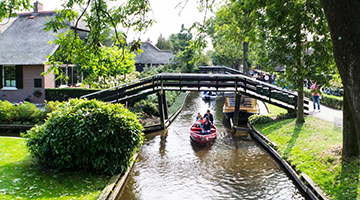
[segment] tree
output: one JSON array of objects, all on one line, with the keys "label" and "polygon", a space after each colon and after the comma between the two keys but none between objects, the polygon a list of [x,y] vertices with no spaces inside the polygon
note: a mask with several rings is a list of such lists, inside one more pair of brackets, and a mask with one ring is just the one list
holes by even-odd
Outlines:
[{"label": "tree", "polygon": [[10,19],[9,18],[14,16],[16,15],[15,11],[28,10],[30,7],[30,1],[28,0],[6,0],[0,2],[0,23],[1,21],[0,25],[4,24],[8,22],[8,20],[2,21],[2,19],[6,18]]},{"label": "tree", "polygon": [[171,50],[172,48],[172,46],[170,40],[163,37],[161,33],[160,36],[158,38],[157,42],[155,46],[162,50]]},{"label": "tree", "polygon": [[251,10],[250,17],[257,22],[256,30],[259,34],[258,41],[262,49],[266,49],[266,54],[262,56],[261,63],[268,69],[273,69],[277,66],[286,66],[286,73],[281,78],[294,89],[298,92],[297,118],[296,123],[304,123],[304,110],[303,99],[304,101],[303,86],[304,78],[306,77],[316,82],[325,84],[325,79],[321,75],[322,73],[327,74],[333,70],[333,57],[331,49],[331,43],[326,20],[324,14],[318,1],[314,0],[287,1],[283,0],[272,1],[268,0],[262,1],[245,1],[240,5],[242,10]]},{"label": "tree", "polygon": [[181,28],[180,32],[176,34],[171,34],[169,38],[173,49],[172,49],[175,54],[181,51],[184,51],[186,46],[189,46],[190,42],[191,38],[192,40],[192,35],[189,30],[185,29],[184,25],[182,25]]},{"label": "tree", "polygon": [[216,22],[217,30],[222,32],[226,40],[230,41],[234,44],[240,46],[236,49],[240,49],[242,43],[242,54],[243,52],[242,58],[243,72],[249,75],[249,67],[250,69],[249,62],[249,41],[255,41],[254,28],[253,28],[256,21],[251,19],[250,16],[251,11],[250,7],[245,7],[243,1],[236,1],[232,0],[226,5],[222,6],[216,14]]},{"label": "tree", "polygon": [[[94,62],[101,62],[104,60],[113,60],[103,56],[113,56],[105,53],[108,50],[101,45],[108,37],[109,30],[113,30],[115,33],[112,38],[112,43],[118,47],[111,51],[117,50],[124,56],[118,57],[120,62],[128,62],[129,56],[124,55],[125,52],[137,50],[140,48],[140,40],[134,41],[129,45],[126,43],[127,36],[125,32],[119,32],[117,27],[121,26],[125,29],[134,29],[135,31],[142,32],[153,23],[153,19],[148,19],[147,14],[150,10],[149,0],[129,0],[118,6],[114,7],[110,7],[108,2],[104,0],[68,0],[63,4],[63,8],[58,12],[56,16],[48,21],[44,30],[56,32],[68,27],[69,22],[73,23],[75,28],[67,31],[65,34],[59,34],[57,40],[53,42],[61,47],[57,50],[58,54],[49,59],[52,67],[45,73],[49,73],[52,70],[59,74],[61,65],[72,63],[80,67],[79,72],[100,72],[99,67],[89,63]],[[0,19],[11,15],[14,11],[23,8],[30,9],[29,0],[8,0],[0,2]],[[81,21],[85,21],[89,30],[86,41],[80,38],[77,27]],[[84,83],[91,84],[94,76],[101,75],[100,74],[90,74],[84,78]],[[109,71],[118,71],[119,64],[109,65],[107,66],[114,68]],[[80,13],[73,8],[78,7],[83,8]],[[94,67],[93,69],[89,70],[90,67]],[[127,71],[126,69],[121,71]]]},{"label": "tree", "polygon": [[320,0],[328,22],[332,41],[335,60],[344,86],[344,98],[343,121],[343,158],[360,157],[360,102],[359,104],[360,96],[360,86],[359,82],[360,72],[360,56],[359,52],[360,42],[360,2],[356,0],[341,1],[329,0]]}]

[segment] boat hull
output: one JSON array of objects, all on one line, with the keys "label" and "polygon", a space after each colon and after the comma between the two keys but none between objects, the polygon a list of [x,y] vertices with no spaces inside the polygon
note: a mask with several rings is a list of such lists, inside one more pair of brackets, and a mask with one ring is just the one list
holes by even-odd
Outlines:
[{"label": "boat hull", "polygon": [[216,127],[213,125],[212,124],[211,133],[209,134],[204,135],[200,134],[201,132],[201,128],[194,125],[190,128],[190,136],[191,140],[199,144],[206,144],[212,142],[216,139],[217,134]]}]

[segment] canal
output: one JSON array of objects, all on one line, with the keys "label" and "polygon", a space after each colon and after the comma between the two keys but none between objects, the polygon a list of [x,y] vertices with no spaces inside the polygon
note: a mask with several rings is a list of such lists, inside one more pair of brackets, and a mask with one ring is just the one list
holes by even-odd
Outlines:
[{"label": "canal", "polygon": [[[122,200],[149,199],[184,199],[188,200],[195,199],[285,199],[306,199],[294,183],[275,160],[257,143],[249,138],[233,135],[225,124],[222,109],[224,98],[220,97],[214,102],[204,102],[201,98],[201,94],[197,92],[192,92],[187,100],[183,110],[167,130],[147,135],[138,157],[138,161],[130,175],[121,197]],[[203,147],[192,144],[189,137],[189,128],[194,121],[198,112],[205,113],[208,108],[213,113],[218,133],[216,141],[211,145]]]}]

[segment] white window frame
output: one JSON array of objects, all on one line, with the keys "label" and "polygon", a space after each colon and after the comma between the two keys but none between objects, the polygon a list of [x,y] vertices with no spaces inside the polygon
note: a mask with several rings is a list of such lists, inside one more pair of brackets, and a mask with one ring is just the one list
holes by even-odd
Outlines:
[{"label": "white window frame", "polygon": [[8,91],[19,90],[16,87],[16,73],[15,76],[15,86],[6,86],[5,75],[5,67],[14,67],[15,69],[15,74],[16,72],[16,66],[14,65],[4,65],[6,66],[2,66],[2,72],[1,70],[2,76],[2,80],[1,80],[3,84],[2,83],[3,88],[0,90],[10,90]]}]

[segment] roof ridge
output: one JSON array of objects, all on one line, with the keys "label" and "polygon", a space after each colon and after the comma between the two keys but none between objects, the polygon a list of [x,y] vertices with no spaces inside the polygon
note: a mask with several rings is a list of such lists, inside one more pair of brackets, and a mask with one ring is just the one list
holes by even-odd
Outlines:
[{"label": "roof ridge", "polygon": [[172,54],[172,50],[162,50],[160,49],[155,45],[149,42],[146,41],[141,43],[146,43],[150,45],[151,47],[160,52],[171,52]]}]

